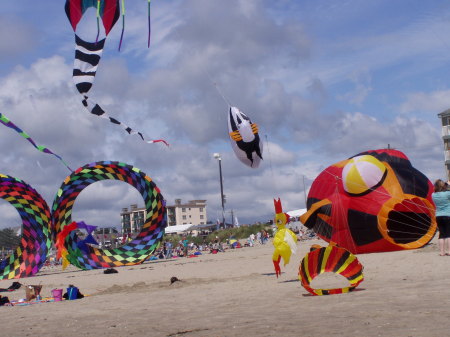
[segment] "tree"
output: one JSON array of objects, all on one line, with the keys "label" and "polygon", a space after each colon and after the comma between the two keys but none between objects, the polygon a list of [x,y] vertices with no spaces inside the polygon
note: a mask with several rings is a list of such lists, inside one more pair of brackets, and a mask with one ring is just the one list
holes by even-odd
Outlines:
[{"label": "tree", "polygon": [[8,249],[8,250],[16,248],[20,243],[21,239],[21,237],[17,235],[15,231],[11,228],[7,228],[0,230],[0,249]]}]

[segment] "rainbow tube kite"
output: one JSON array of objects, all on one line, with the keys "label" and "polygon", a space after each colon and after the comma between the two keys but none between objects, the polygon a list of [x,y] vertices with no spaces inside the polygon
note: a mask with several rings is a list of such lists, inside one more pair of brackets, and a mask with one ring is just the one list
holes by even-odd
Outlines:
[{"label": "rainbow tube kite", "polygon": [[0,174],[0,198],[4,199],[17,209],[22,220],[22,235],[21,242],[14,252],[5,259],[0,262],[0,279],[10,279],[26,277],[35,275],[44,264],[49,250],[52,244],[51,233],[52,231],[50,211],[47,204],[37,191],[27,184],[19,179],[6,175]]},{"label": "rainbow tube kite", "polygon": [[146,219],[141,231],[134,240],[119,248],[109,249],[100,249],[87,245],[80,249],[80,240],[75,234],[66,236],[64,240],[64,246],[67,251],[65,258],[73,265],[83,270],[105,268],[139,264],[146,260],[157,247],[163,237],[166,224],[165,204],[160,191],[151,179],[137,168],[120,162],[102,161],[83,166],[67,177],[58,191],[52,206],[52,216],[56,236],[72,223],[71,217],[73,204],[81,191],[94,182],[105,180],[118,180],[126,182],[136,188],[142,195],[147,212]]},{"label": "rainbow tube kite", "polygon": [[[67,258],[68,252],[65,246],[65,240],[68,235],[71,235],[72,232],[79,229],[85,229],[88,234],[84,240],[78,241],[77,245],[79,249],[87,252],[88,248],[87,243],[98,245],[98,243],[93,237],[92,233],[97,227],[88,225],[83,222],[75,222],[75,221],[64,227],[64,228],[57,236],[55,245],[57,249],[57,259],[62,258],[62,263],[63,271],[70,263]],[[73,234],[75,237],[76,235],[74,232]]]},{"label": "rainbow tube kite", "polygon": [[[303,287],[310,293],[313,295],[327,295],[345,293],[352,291],[364,280],[363,275],[363,267],[356,257],[347,250],[338,246],[330,245],[329,246],[316,249],[308,253],[303,259],[300,265],[299,272],[299,278]],[[315,289],[310,286],[311,281],[317,276],[326,272],[330,272],[342,275],[350,282],[350,286],[342,288],[328,289]]]}]

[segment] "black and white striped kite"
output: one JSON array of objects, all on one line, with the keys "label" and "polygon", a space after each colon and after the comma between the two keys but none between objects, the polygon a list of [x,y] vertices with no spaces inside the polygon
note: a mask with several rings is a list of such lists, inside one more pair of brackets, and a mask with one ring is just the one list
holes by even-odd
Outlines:
[{"label": "black and white striped kite", "polygon": [[[78,91],[83,97],[82,102],[85,107],[90,113],[106,119],[115,124],[122,126],[128,134],[135,135],[139,135],[142,140],[148,143],[153,143],[162,142],[167,145],[166,141],[161,139],[153,140],[146,139],[142,133],[134,130],[125,124],[115,118],[110,116],[100,105],[93,101],[88,96],[88,92],[92,87],[105,44],[106,38],[99,41],[91,42],[84,41],[75,33],[75,44],[76,42],[73,76],[73,80]],[[97,13],[101,16],[105,30],[106,36],[114,25],[118,18],[120,13],[118,4],[118,0],[103,0],[97,2]],[[65,10],[75,32],[78,23],[87,8],[94,6],[94,2],[86,2],[82,0],[67,0]]]}]

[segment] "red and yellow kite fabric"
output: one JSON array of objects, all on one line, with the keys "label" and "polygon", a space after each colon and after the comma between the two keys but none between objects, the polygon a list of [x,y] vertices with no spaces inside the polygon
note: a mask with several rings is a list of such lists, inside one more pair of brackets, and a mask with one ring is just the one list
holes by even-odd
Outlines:
[{"label": "red and yellow kite fabric", "polygon": [[[322,247],[309,252],[303,259],[300,265],[299,272],[299,278],[303,287],[310,293],[313,295],[327,295],[345,293],[352,291],[364,280],[363,271],[363,267],[356,257],[347,250],[343,248],[332,245],[327,246],[329,247]],[[348,287],[328,289],[315,289],[310,286],[311,281],[317,276],[326,272],[335,273],[346,277],[350,284]]]},{"label": "red and yellow kite fabric", "polygon": [[285,226],[290,222],[290,218],[288,214],[283,212],[282,207],[281,201],[278,197],[278,200],[274,199],[275,215],[275,223],[277,227],[277,230],[275,235],[273,241],[274,250],[272,258],[277,279],[281,274],[280,263],[282,257],[284,262],[285,267],[289,262],[292,254],[295,254],[297,249],[297,238],[294,232],[293,232]]},{"label": "red and yellow kite fabric", "polygon": [[433,186],[426,176],[412,166],[406,155],[399,151],[390,149],[368,151],[332,165],[323,171],[313,182],[307,200],[307,212],[299,218],[305,226],[315,231],[319,237],[326,241],[347,249],[353,254],[391,251],[420,248],[432,239],[436,231],[435,206],[431,197]]}]

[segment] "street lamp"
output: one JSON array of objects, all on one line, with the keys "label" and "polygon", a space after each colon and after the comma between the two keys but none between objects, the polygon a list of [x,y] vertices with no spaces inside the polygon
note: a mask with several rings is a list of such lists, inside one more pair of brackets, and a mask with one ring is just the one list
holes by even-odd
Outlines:
[{"label": "street lamp", "polygon": [[213,155],[215,159],[217,159],[219,163],[220,182],[221,194],[222,215],[222,222],[225,229],[225,213],[224,206],[225,202],[224,202],[223,183],[222,172],[221,161],[221,157],[220,153],[214,153]]}]

